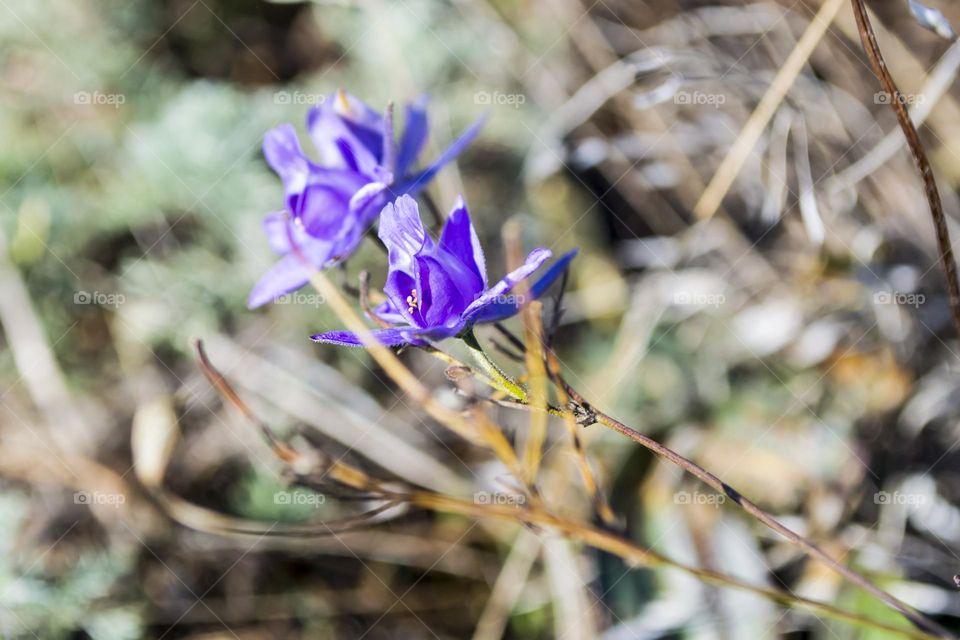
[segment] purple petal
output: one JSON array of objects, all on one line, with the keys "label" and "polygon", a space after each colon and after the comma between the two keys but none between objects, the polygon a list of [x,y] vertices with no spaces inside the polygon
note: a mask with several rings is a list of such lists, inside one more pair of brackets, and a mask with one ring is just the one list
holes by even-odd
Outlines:
[{"label": "purple petal", "polygon": [[329,104],[330,109],[343,123],[352,135],[352,139],[357,141],[379,161],[382,147],[383,118],[377,111],[355,96],[339,89]]},{"label": "purple petal", "polygon": [[[311,340],[321,343],[335,344],[343,346],[358,347],[364,346],[358,335],[351,332],[343,331],[334,331],[311,336]],[[409,329],[388,328],[384,329],[372,330],[371,332],[378,341],[385,346],[396,346],[413,343],[415,341],[409,337]]]},{"label": "purple petal", "polygon": [[371,182],[354,193],[349,202],[349,210],[351,214],[357,217],[357,219],[363,222],[372,222],[381,208],[376,205],[383,200],[387,188],[386,184],[379,182]]},{"label": "purple petal", "polygon": [[390,270],[399,269],[411,274],[413,273],[413,256],[426,246],[433,244],[429,240],[423,227],[416,202],[413,198],[407,195],[403,195],[385,206],[380,215],[379,236],[388,249],[389,255]]},{"label": "purple petal", "polygon": [[332,237],[327,238],[331,244],[331,249],[328,259],[330,263],[338,262],[347,259],[352,254],[362,241],[365,233],[370,227],[382,205],[382,195],[386,187],[379,183],[371,183],[362,188],[353,195],[346,207],[341,218],[333,229]]},{"label": "purple petal", "polygon": [[412,168],[426,141],[428,133],[428,122],[426,110],[426,99],[423,98],[406,106],[405,115],[404,130],[398,152],[396,174],[400,176],[406,176]]},{"label": "purple petal", "polygon": [[386,322],[392,324],[398,324],[409,323],[409,319],[407,318],[397,309],[392,300],[388,299],[375,308],[373,312],[377,317]]},{"label": "purple petal", "polygon": [[463,133],[428,167],[419,173],[405,180],[396,190],[406,193],[416,193],[426,185],[439,171],[442,167],[455,159],[473,140],[477,136],[486,120],[485,116],[478,120]]},{"label": "purple petal", "polygon": [[[421,255],[416,257],[417,271],[417,283],[416,290],[419,301],[421,321],[420,326],[429,326],[433,327],[451,325],[457,322],[475,291],[468,288],[469,282],[462,282],[463,278],[457,278],[464,273],[462,268],[451,268],[433,256]],[[465,294],[471,296],[465,300]]]},{"label": "purple petal", "polygon": [[288,213],[284,211],[269,213],[264,219],[262,225],[272,250],[279,255],[283,255],[289,252],[290,248],[287,225],[290,221],[290,217]]},{"label": "purple petal", "polygon": [[415,336],[432,341],[437,341],[452,337],[460,333],[467,324],[462,318],[458,318],[455,322],[445,325],[430,327],[424,329],[416,330]]},{"label": "purple petal", "polygon": [[484,255],[476,232],[471,220],[462,196],[459,196],[454,208],[444,226],[439,243],[440,247],[457,256],[470,271],[475,274],[482,284],[481,289],[487,289],[487,279]]},{"label": "purple petal", "polygon": [[340,168],[333,168],[313,166],[310,176],[310,184],[315,185],[319,185],[348,194],[351,194],[372,181],[369,177],[358,172]]},{"label": "purple petal", "polygon": [[293,126],[289,124],[283,124],[268,131],[265,135],[263,145],[263,153],[268,164],[282,179],[286,193],[298,192],[303,190],[310,172],[310,163],[302,151],[296,132]]},{"label": "purple petal", "polygon": [[566,269],[571,261],[575,258],[578,253],[579,249],[574,249],[561,256],[530,288],[530,292],[533,299],[538,299],[550,286]]},{"label": "purple petal", "polygon": [[332,240],[343,232],[344,226],[352,222],[349,218],[349,194],[322,184],[312,184],[306,188],[297,200],[297,209],[295,213],[300,224],[311,236],[328,240]]},{"label": "purple petal", "polygon": [[[506,300],[486,305],[472,316],[472,323],[484,323],[495,322],[505,319],[514,315],[519,311],[520,305],[518,300]],[[577,253],[576,249],[565,254],[550,267],[530,288],[530,297],[537,300],[564,271]]]},{"label": "purple petal", "polygon": [[353,232],[364,233],[375,216],[376,208],[372,213],[366,209],[386,188],[382,183],[369,183],[367,178],[360,174],[339,170],[316,169],[309,185],[300,197],[295,199],[296,208],[295,213],[300,219],[305,229],[313,236],[332,241],[346,236]]},{"label": "purple petal", "polygon": [[374,123],[379,131],[379,115],[357,99],[340,92],[331,99],[314,108],[308,113],[307,128],[324,164],[328,166],[358,170],[368,175],[372,175],[379,164],[379,154],[380,138],[369,132],[369,126]]},{"label": "purple petal", "polygon": [[531,252],[527,257],[523,265],[508,274],[474,301],[464,312],[463,317],[468,324],[472,322],[474,317],[481,312],[484,308],[493,304],[505,302],[502,298],[518,283],[529,276],[544,262],[552,255],[550,249],[540,248]]},{"label": "purple petal", "polygon": [[[297,290],[309,281],[309,272],[302,262],[300,256],[294,253],[289,253],[272,266],[256,284],[248,297],[247,305],[251,310],[290,292]],[[330,243],[311,238],[298,245],[303,256],[312,265],[318,268],[322,267],[330,258],[334,246]],[[294,239],[299,242],[298,234],[294,232]]]},{"label": "purple petal", "polygon": [[[354,150],[355,146],[348,140],[342,137],[338,137],[334,142],[335,147],[339,152],[347,169],[354,172],[360,172],[360,163]],[[372,166],[366,166],[367,169],[372,169]]]},{"label": "purple petal", "polygon": [[383,162],[383,150],[384,146],[383,137],[383,133],[384,129],[382,119],[378,116],[378,120],[373,127],[369,127],[356,123],[348,118],[344,118],[344,124],[353,136],[367,153],[375,159],[377,166]]},{"label": "purple petal", "polygon": [[413,306],[407,303],[407,299],[417,287],[413,274],[401,270],[391,269],[387,276],[384,290],[394,310],[401,315],[404,321],[412,326],[420,327],[425,325],[420,311],[422,305]]},{"label": "purple petal", "polygon": [[310,276],[296,255],[288,254],[273,266],[256,284],[248,297],[247,303],[248,309],[254,309],[298,289],[308,282]]},{"label": "purple petal", "polygon": [[355,174],[364,176],[367,180],[372,180],[389,184],[393,184],[393,172],[380,164],[379,154],[372,160],[366,159],[363,155],[358,156],[353,145],[343,138],[337,138],[336,145],[342,155],[348,171]]}]

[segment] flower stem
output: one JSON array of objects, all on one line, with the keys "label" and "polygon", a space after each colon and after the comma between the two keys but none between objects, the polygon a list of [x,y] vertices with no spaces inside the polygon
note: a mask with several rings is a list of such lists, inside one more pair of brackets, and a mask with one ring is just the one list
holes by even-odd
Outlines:
[{"label": "flower stem", "polygon": [[527,391],[507,374],[494,362],[489,357],[480,345],[472,329],[463,334],[462,339],[469,349],[476,363],[487,376],[495,383],[498,388],[521,402],[527,402],[528,398]]}]

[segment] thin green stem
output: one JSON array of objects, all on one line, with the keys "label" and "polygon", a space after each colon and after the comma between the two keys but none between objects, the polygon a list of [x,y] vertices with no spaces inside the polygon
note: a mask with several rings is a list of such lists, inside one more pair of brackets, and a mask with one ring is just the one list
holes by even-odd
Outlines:
[{"label": "thin green stem", "polygon": [[472,329],[463,334],[462,339],[469,349],[476,363],[487,376],[495,383],[497,387],[517,400],[526,403],[528,399],[528,394],[524,387],[514,380],[507,374],[494,362],[489,357],[480,345]]}]

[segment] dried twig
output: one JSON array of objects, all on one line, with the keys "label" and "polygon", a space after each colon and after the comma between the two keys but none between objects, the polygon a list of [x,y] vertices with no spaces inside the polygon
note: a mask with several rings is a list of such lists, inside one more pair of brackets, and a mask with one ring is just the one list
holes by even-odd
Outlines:
[{"label": "dried twig", "polygon": [[256,425],[272,449],[278,457],[286,462],[291,462],[296,459],[297,453],[287,445],[277,438],[269,426],[262,422],[243,400],[218,370],[210,363],[201,340],[196,340],[195,345],[197,360],[201,370],[215,388],[246,418],[253,424]]},{"label": "dried twig", "polygon": [[856,571],[839,562],[811,542],[790,529],[710,472],[664,445],[633,429],[590,405],[578,391],[569,385],[561,375],[556,375],[556,379],[574,402],[584,413],[584,423],[597,423],[619,432],[659,456],[680,467],[732,501],[764,525],[781,535],[809,556],[823,563],[852,583],[860,587],[900,613],[919,628],[946,638],[956,637],[926,616],[875,585],[868,579]]},{"label": "dried twig", "polygon": [[[904,616],[919,628],[937,634],[941,637],[952,638],[956,637],[929,618],[875,585],[864,576],[834,559],[814,544],[787,527],[712,473],[664,445],[595,408],[574,388],[565,380],[559,366],[551,370],[551,378],[557,385],[558,389],[568,396],[578,423],[584,426],[599,424],[615,430],[656,454],[690,473],[718,492],[728,497],[745,511],[767,527],[780,534],[810,557],[822,562],[852,583],[867,591]],[[498,324],[497,329],[512,342],[520,340],[504,327]]]},{"label": "dried twig", "polygon": [[658,567],[672,567],[694,576],[705,583],[744,590],[786,606],[802,608],[864,628],[883,629],[910,638],[933,638],[928,633],[908,628],[895,627],[866,618],[823,603],[773,589],[754,586],[715,571],[702,569],[677,562],[621,536],[551,514],[541,509],[522,509],[497,505],[479,504],[426,492],[416,492],[408,496],[411,503],[422,508],[480,518],[493,518],[518,521],[550,528],[570,538],[617,556],[635,566]]},{"label": "dried twig", "polygon": [[552,350],[546,348],[547,369],[551,379],[554,382],[560,406],[562,407],[564,423],[570,436],[574,455],[583,481],[588,494],[591,498],[597,513],[606,525],[612,527],[617,526],[617,519],[604,493],[601,489],[589,462],[585,448],[579,433],[577,419],[569,406],[569,398],[562,384],[559,384],[560,366],[555,354]]},{"label": "dried twig", "polygon": [[873,69],[884,90],[890,98],[888,101],[906,138],[909,149],[919,171],[933,220],[942,264],[947,283],[951,313],[955,330],[960,336],[960,285],[957,280],[957,267],[949,235],[946,218],[933,172],[916,128],[911,119],[903,97],[889,72],[879,47],[863,0],[851,0],[862,44]]},{"label": "dried twig", "polygon": [[800,72],[843,4],[843,0],[827,0],[814,17],[774,79],[700,197],[693,210],[696,220],[709,219],[716,212],[757,142]]},{"label": "dried twig", "polygon": [[[514,287],[511,293],[520,301],[520,315],[523,321],[524,341],[527,346],[525,353],[525,362],[527,374],[526,396],[525,401],[536,410],[531,411],[528,429],[523,433],[521,458],[527,474],[526,480],[531,483],[538,475],[548,428],[548,415],[545,410],[548,405],[548,383],[542,350],[543,338],[543,327],[541,321],[542,305],[539,301],[531,301],[529,285],[526,280],[521,280]],[[507,260],[507,271],[512,272],[522,264],[523,257],[520,227],[516,220],[512,220],[503,226],[502,234]]]},{"label": "dried twig", "polygon": [[[193,504],[156,487],[160,501],[171,515],[186,526],[223,535],[252,535],[289,537],[318,537],[351,530],[366,523],[395,504],[406,503],[426,509],[478,518],[494,518],[550,528],[569,538],[615,555],[635,566],[674,568],[696,577],[705,583],[743,590],[790,607],[801,608],[861,627],[897,633],[909,638],[929,640],[932,636],[920,631],[900,628],[871,620],[827,604],[768,588],[755,586],[724,574],[683,564],[611,532],[602,530],[555,515],[546,509],[535,493],[528,504],[521,508],[490,504],[481,504],[428,491],[412,490],[406,487],[391,488],[352,464],[320,455],[323,474],[346,488],[367,493],[385,501],[382,505],[360,514],[329,523],[294,525],[273,525],[265,530],[260,523],[229,517]],[[232,389],[228,382],[210,365],[198,344],[201,365],[216,387],[255,424],[269,431]],[[293,466],[297,461],[281,453],[283,447],[272,449],[283,463]],[[298,482],[306,486],[311,486],[309,473],[297,472]],[[511,448],[510,457],[519,464]],[[336,290],[328,280],[331,290]]]},{"label": "dried twig", "polygon": [[368,271],[361,271],[359,275],[359,295],[360,305],[366,317],[377,324],[380,328],[390,328],[391,324],[380,318],[370,306],[369,293],[369,285],[370,275]]}]

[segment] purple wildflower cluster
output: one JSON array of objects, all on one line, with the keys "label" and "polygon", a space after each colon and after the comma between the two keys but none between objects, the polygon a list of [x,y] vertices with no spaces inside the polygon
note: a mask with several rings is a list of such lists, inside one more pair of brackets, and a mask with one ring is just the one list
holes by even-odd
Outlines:
[{"label": "purple wildflower cluster", "polygon": [[[379,220],[378,236],[388,250],[388,272],[384,289],[387,300],[374,311],[380,319],[394,326],[372,332],[382,343],[392,347],[454,337],[478,323],[499,321],[518,313],[522,301],[509,294],[516,285],[531,276],[553,254],[543,247],[530,253],[522,265],[491,286],[488,282],[484,255],[463,198],[458,199],[436,242],[426,232],[414,197],[444,165],[455,159],[478,134],[483,121],[476,122],[427,167],[416,171],[416,161],[427,139],[428,125],[424,99],[405,106],[405,128],[397,142],[390,106],[382,115],[358,99],[342,91],[309,112],[306,127],[319,156],[319,164],[306,157],[293,127],[285,123],[266,134],[263,151],[268,163],[282,180],[286,198],[284,210],[267,215],[263,225],[271,247],[283,257],[260,280],[249,295],[248,304],[252,309],[306,285],[311,268],[327,268],[349,258],[368,230]],[[531,298],[539,297],[569,264],[576,252],[563,256],[529,287]],[[348,332],[331,332],[313,336],[314,341],[351,346],[363,345],[357,336]]]}]

